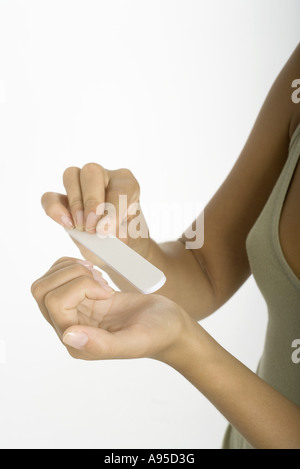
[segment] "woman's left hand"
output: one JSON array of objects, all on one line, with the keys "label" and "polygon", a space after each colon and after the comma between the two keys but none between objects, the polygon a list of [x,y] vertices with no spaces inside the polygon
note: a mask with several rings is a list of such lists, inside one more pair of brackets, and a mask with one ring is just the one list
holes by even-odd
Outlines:
[{"label": "woman's left hand", "polygon": [[102,278],[100,272],[95,270],[92,265],[87,262],[71,258],[62,258],[57,261],[44,276],[32,284],[32,293],[42,313],[55,330],[73,357],[88,360],[139,358],[144,357],[153,358],[166,362],[172,361],[172,355],[177,353],[179,344],[183,341],[191,319],[183,309],[171,300],[159,295],[145,295],[137,293],[114,292]]}]

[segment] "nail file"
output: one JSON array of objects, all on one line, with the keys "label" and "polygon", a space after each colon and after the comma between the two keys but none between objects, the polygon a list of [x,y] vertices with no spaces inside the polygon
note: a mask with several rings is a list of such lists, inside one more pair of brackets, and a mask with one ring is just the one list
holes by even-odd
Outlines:
[{"label": "nail file", "polygon": [[80,231],[76,229],[66,230],[72,238],[80,243],[103,261],[118,273],[128,280],[131,284],[141,292],[145,294],[149,294],[155,292],[163,286],[166,280],[164,273],[132,249],[126,245],[116,237],[100,237],[96,234],[90,234],[84,231]]}]

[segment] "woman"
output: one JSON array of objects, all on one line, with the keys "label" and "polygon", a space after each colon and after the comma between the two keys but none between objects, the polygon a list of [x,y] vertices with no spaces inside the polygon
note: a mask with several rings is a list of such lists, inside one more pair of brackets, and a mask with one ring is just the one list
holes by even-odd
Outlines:
[{"label": "woman", "polygon": [[[224,441],[223,448],[300,448],[300,366],[292,357],[293,345],[300,336],[300,219],[299,212],[300,190],[300,106],[295,99],[294,83],[300,78],[300,46],[299,44],[271,88],[243,150],[231,172],[205,209],[205,244],[199,248],[185,249],[185,235],[180,240],[159,244],[149,237],[127,238],[122,240],[166,273],[167,281],[157,294],[146,296],[136,292],[132,287],[83,247],[78,245],[85,260],[66,258],[59,259],[46,274],[32,285],[32,292],[43,314],[53,327],[71,355],[86,360],[147,357],[163,361],[176,369],[203,393],[230,422]],[[103,202],[113,204],[118,210],[114,228],[119,229],[118,220],[131,221],[126,212],[119,213],[118,196],[127,195],[129,205],[139,201],[139,185],[129,169],[110,171],[92,162],[81,168],[68,168],[63,176],[66,194],[45,193],[41,203],[49,216],[67,228],[75,228],[93,233],[102,229]],[[240,287],[252,272],[268,305],[269,321],[263,354],[256,375],[221,347],[197,322],[220,308]],[[114,292],[92,264],[105,270],[122,292]]]}]

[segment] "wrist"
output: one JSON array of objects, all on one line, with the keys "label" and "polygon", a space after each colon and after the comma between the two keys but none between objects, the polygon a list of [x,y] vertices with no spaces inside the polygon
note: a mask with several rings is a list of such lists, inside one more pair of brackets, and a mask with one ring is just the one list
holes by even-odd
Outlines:
[{"label": "wrist", "polygon": [[178,305],[181,325],[179,329],[179,332],[172,344],[162,353],[159,359],[173,368],[186,377],[197,368],[204,371],[207,366],[213,361],[217,349],[219,345],[188,313],[179,306]]}]

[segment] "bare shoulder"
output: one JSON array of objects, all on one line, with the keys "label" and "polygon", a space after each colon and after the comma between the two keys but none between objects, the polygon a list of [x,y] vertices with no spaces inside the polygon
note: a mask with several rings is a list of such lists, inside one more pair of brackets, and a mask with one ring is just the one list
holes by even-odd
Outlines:
[{"label": "bare shoulder", "polygon": [[[222,297],[229,297],[245,280],[250,273],[249,264],[245,245],[247,236],[265,204],[287,160],[291,135],[300,122],[300,104],[295,104],[292,99],[292,84],[294,80],[300,78],[300,43],[287,60],[274,82],[263,104],[243,149],[231,171],[205,209],[205,243],[199,254],[205,261],[205,266]],[[198,255],[197,249],[193,254]]]},{"label": "bare shoulder", "polygon": [[[300,165],[299,158],[285,198],[280,220],[279,231],[280,239],[282,250],[286,260],[297,277],[300,279],[300,220],[299,211],[300,189]],[[295,72],[295,76],[292,85],[293,90],[292,95],[292,108],[290,126],[290,137],[291,139],[300,123],[300,46],[298,46],[293,55],[293,67]]]}]

